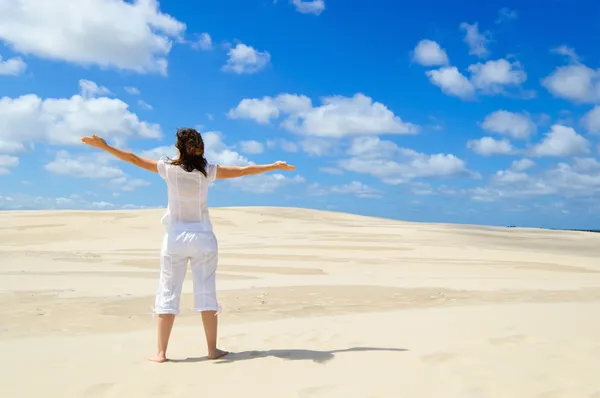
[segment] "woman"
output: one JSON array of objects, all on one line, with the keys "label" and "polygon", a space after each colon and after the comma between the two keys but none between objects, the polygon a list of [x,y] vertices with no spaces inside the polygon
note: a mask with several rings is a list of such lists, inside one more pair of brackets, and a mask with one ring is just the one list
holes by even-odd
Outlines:
[{"label": "woman", "polygon": [[83,143],[104,150],[120,159],[147,170],[158,173],[166,182],[168,191],[168,204],[166,213],[162,219],[166,232],[163,240],[160,259],[161,268],[159,285],[155,302],[155,312],[157,316],[158,352],[148,360],[161,363],[167,361],[166,352],[175,317],[179,312],[180,295],[189,260],[193,274],[194,303],[196,311],[201,313],[208,350],[208,358],[214,360],[229,353],[217,348],[217,314],[219,307],[216,296],[215,282],[218,254],[218,246],[211,223],[207,206],[208,187],[215,179],[225,179],[260,174],[275,170],[295,170],[295,167],[280,161],[269,165],[225,166],[208,163],[204,156],[204,142],[199,132],[188,127],[177,131],[176,147],[180,155],[174,160],[162,158],[158,161],[144,158],[108,145],[105,140],[95,135],[81,138]]}]

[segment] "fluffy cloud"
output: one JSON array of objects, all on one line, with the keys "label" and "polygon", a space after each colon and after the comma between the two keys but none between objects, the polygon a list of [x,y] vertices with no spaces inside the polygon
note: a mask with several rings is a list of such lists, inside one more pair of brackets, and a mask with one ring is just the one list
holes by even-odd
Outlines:
[{"label": "fluffy cloud", "polygon": [[305,179],[299,175],[291,177],[279,173],[273,174],[264,174],[236,179],[232,179],[228,182],[233,186],[241,191],[258,194],[266,194],[271,193],[285,186],[300,184],[304,183]]},{"label": "fluffy cloud", "polygon": [[310,138],[302,140],[299,144],[303,152],[304,152],[310,156],[324,156],[332,153],[335,142],[331,140],[319,138]]},{"label": "fluffy cloud", "polygon": [[314,107],[310,98],[301,95],[283,94],[276,97],[264,97],[260,99],[245,99],[240,102],[237,107],[229,111],[228,116],[235,119],[240,118],[251,119],[264,124],[274,119],[284,116],[281,126],[292,132],[322,137],[339,138],[347,136],[370,134],[409,134],[418,132],[418,127],[413,124],[404,122],[384,105],[362,94],[358,93],[352,97],[332,96],[322,98],[322,105]]},{"label": "fluffy cloud", "polygon": [[326,8],[324,0],[292,0],[292,4],[295,6],[297,11],[304,14],[309,14],[320,15]]},{"label": "fluffy cloud", "polygon": [[518,18],[518,12],[515,10],[511,9],[507,7],[502,7],[498,12],[498,18],[495,23],[498,24],[506,23],[510,21],[514,20]]},{"label": "fluffy cloud", "polygon": [[320,171],[327,174],[334,175],[342,175],[343,173],[343,171],[337,168],[333,167],[322,167],[318,170]]},{"label": "fluffy cloud", "polygon": [[491,60],[484,63],[479,63],[468,66],[468,70],[471,74],[470,80],[475,88],[486,94],[496,94],[503,93],[506,86],[518,86],[527,80],[527,75],[519,62],[510,62],[505,59],[499,59],[497,60]]},{"label": "fluffy cloud", "polygon": [[511,144],[508,140],[497,140],[491,137],[484,137],[480,139],[468,141],[467,147],[471,149],[478,154],[485,156],[498,155],[505,155],[512,154],[515,150]]},{"label": "fluffy cloud", "polygon": [[79,81],[79,83],[82,97],[88,98],[98,96],[111,94],[110,90],[103,86],[98,86],[95,82],[83,79]]},{"label": "fluffy cloud", "polygon": [[542,80],[542,84],[553,96],[579,103],[596,103],[600,101],[600,70],[594,70],[582,64],[577,63],[573,63],[569,65],[556,68],[551,74]]},{"label": "fluffy cloud", "polygon": [[519,171],[524,171],[529,169],[535,166],[535,162],[527,158],[522,158],[524,159],[517,160],[512,162],[510,167],[512,170]]},{"label": "fluffy cloud", "polygon": [[340,167],[346,170],[358,173],[373,175],[386,184],[395,185],[405,183],[417,178],[446,177],[469,173],[464,162],[452,154],[436,154],[430,155],[417,152],[411,149],[402,148],[390,141],[381,140],[377,137],[361,137],[353,140],[348,151],[350,158],[342,159],[339,163]]},{"label": "fluffy cloud", "polygon": [[213,47],[213,42],[211,37],[209,33],[203,32],[205,33],[200,34],[199,40],[192,44],[192,47],[197,49],[204,50],[204,51],[211,50]]},{"label": "fluffy cloud", "polygon": [[21,74],[26,70],[27,66],[23,59],[19,57],[15,57],[8,59],[4,60],[0,54],[0,75],[17,76]]},{"label": "fluffy cloud", "polygon": [[446,66],[435,70],[427,71],[426,74],[434,85],[438,86],[446,95],[453,96],[463,99],[470,99],[474,98],[475,92],[475,88],[468,78],[463,75],[455,66]]},{"label": "fluffy cloud", "polygon": [[352,195],[361,198],[379,198],[383,196],[381,191],[364,184],[358,181],[353,181],[348,184],[332,186],[329,187],[316,183],[310,185],[307,190],[310,195],[321,196],[335,194]]},{"label": "fluffy cloud", "polygon": [[497,172],[492,179],[492,185],[466,191],[474,200],[485,201],[498,201],[512,198],[516,199],[529,198],[540,196],[558,196],[566,198],[595,199],[600,193],[600,164],[595,158],[576,158],[570,163],[559,163],[535,175],[529,175],[523,172],[518,172],[511,170],[502,170]]},{"label": "fluffy cloud", "polygon": [[274,148],[278,147],[282,150],[286,152],[290,152],[293,153],[298,152],[298,145],[295,143],[287,140],[281,139],[276,139],[274,140],[267,140],[267,147],[271,149]]},{"label": "fluffy cloud", "polygon": [[127,86],[124,88],[127,93],[131,95],[140,95],[140,91],[138,88],[130,86]]},{"label": "fluffy cloud", "polygon": [[270,63],[271,55],[267,52],[262,52],[258,51],[252,47],[240,43],[228,51],[228,59],[226,63],[222,68],[223,71],[239,74],[252,74],[258,72],[266,67]]},{"label": "fluffy cloud", "polygon": [[495,133],[505,135],[514,139],[518,139],[522,140],[528,138],[536,132],[537,128],[535,124],[527,114],[515,113],[504,110],[499,110],[486,116],[481,125],[484,130]]},{"label": "fluffy cloud", "polygon": [[131,191],[137,188],[149,185],[147,181],[130,177],[120,169],[114,165],[115,159],[103,153],[90,155],[75,155],[63,150],[57,152],[55,159],[44,166],[46,170],[54,174],[80,178],[100,180],[107,180],[107,187],[117,190]]},{"label": "fluffy cloud", "polygon": [[120,0],[90,0],[74,2],[70,0],[1,0],[0,5],[0,38],[16,52],[33,55],[41,58],[65,61],[82,65],[94,65],[134,71],[141,73],[154,72],[166,74],[168,62],[166,58],[171,49],[173,40],[179,40],[185,29],[185,25],[159,10],[159,3],[155,0],[138,0],[131,2]]},{"label": "fluffy cloud", "polygon": [[488,32],[480,33],[478,23],[471,24],[465,23],[460,23],[460,30],[465,31],[465,36],[464,40],[469,47],[469,54],[474,55],[481,58],[484,58],[489,55],[489,50],[486,48],[490,40]]},{"label": "fluffy cloud", "polygon": [[447,65],[449,61],[446,51],[440,47],[438,43],[432,40],[424,39],[419,42],[415,48],[412,55],[414,62],[415,62],[423,66],[432,66]]},{"label": "fluffy cloud", "polygon": [[263,152],[264,150],[263,144],[257,141],[253,140],[248,140],[250,141],[243,141],[238,144],[240,148],[241,151],[246,154],[259,154]]},{"label": "fluffy cloud", "polygon": [[553,125],[542,141],[531,148],[532,155],[540,157],[545,156],[565,157],[581,155],[589,153],[590,144],[584,137],[576,133],[576,132],[573,128],[560,125]]},{"label": "fluffy cloud", "polygon": [[498,183],[505,184],[510,184],[518,182],[526,181],[530,177],[526,173],[522,172],[517,172],[510,170],[499,170],[495,175],[493,180]]},{"label": "fluffy cloud", "polygon": [[510,62],[505,59],[499,59],[470,65],[467,69],[470,74],[469,79],[464,75],[454,66],[445,66],[436,70],[432,70],[425,72],[432,84],[438,86],[446,95],[453,96],[466,100],[473,99],[476,93],[487,95],[509,95],[508,89],[513,89],[519,87],[522,83],[526,81],[527,76],[521,65],[517,62]]},{"label": "fluffy cloud", "polygon": [[61,209],[83,209],[88,210],[117,209],[137,209],[145,207],[130,204],[122,205],[118,205],[104,201],[93,201],[87,200],[78,195],[73,195],[58,197],[50,197],[36,196],[21,194],[0,195],[0,210],[21,210],[42,209],[46,210]]},{"label": "fluffy cloud", "polygon": [[138,100],[137,103],[140,108],[147,110],[153,110],[153,107],[149,104],[146,102],[142,100]]},{"label": "fluffy cloud", "polygon": [[10,169],[15,167],[19,164],[19,160],[17,157],[4,155],[0,155],[0,175],[7,174],[10,172]]},{"label": "fluffy cloud", "polygon": [[571,62],[576,63],[578,63],[580,59],[574,49],[565,45],[561,45],[561,46],[552,49],[551,52],[562,55],[568,58]]},{"label": "fluffy cloud", "polygon": [[36,143],[45,143],[53,145],[79,145],[81,136],[87,135],[93,132],[106,138],[115,140],[121,143],[128,137],[157,138],[163,135],[158,125],[142,121],[134,114],[130,112],[127,104],[117,99],[93,96],[100,88],[88,81],[81,81],[80,84],[83,95],[75,95],[70,98],[51,98],[43,99],[33,94],[26,95],[16,98],[4,97],[0,99],[0,153],[17,153],[32,149]]},{"label": "fluffy cloud", "polygon": [[581,121],[582,125],[588,132],[596,134],[600,133],[600,106],[596,106],[584,115]]}]

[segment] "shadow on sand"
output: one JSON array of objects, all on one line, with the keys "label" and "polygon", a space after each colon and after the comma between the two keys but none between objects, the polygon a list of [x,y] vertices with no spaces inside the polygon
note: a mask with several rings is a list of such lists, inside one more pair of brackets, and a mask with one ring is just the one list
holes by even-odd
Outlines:
[{"label": "shadow on sand", "polygon": [[[326,351],[322,351],[303,349],[279,349],[259,351],[252,351],[232,352],[224,357],[214,361],[217,364],[229,363],[257,359],[262,358],[273,357],[282,359],[295,361],[300,360],[310,360],[316,363],[325,363],[333,359],[337,353],[375,351],[402,352],[409,350],[401,348],[385,348],[363,347],[352,347],[354,348],[341,349]],[[178,363],[191,363],[208,361],[207,357],[191,357],[184,359],[170,359],[169,362]]]}]

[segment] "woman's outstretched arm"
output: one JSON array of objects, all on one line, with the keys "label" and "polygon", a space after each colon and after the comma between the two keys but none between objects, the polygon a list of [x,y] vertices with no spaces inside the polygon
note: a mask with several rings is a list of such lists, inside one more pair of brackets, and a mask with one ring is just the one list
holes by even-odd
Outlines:
[{"label": "woman's outstretched arm", "polygon": [[216,179],[221,179],[236,178],[246,176],[262,174],[270,171],[279,170],[285,170],[290,171],[295,170],[295,166],[290,165],[283,161],[279,161],[272,164],[262,165],[234,166],[217,166]]},{"label": "woman's outstretched arm", "polygon": [[158,173],[157,161],[150,159],[140,157],[131,152],[129,152],[110,146],[103,138],[93,135],[90,137],[84,137],[80,140],[86,144],[103,150],[123,161],[127,162],[144,169]]}]

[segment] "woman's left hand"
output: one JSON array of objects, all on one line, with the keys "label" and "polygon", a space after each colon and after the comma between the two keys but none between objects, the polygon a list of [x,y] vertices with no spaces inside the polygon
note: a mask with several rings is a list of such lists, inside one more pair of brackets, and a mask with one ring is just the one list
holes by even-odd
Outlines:
[{"label": "woman's left hand", "polygon": [[92,137],[85,137],[81,138],[81,141],[87,145],[102,149],[106,147],[107,145],[106,141],[102,138],[98,136],[94,135],[90,136]]}]

